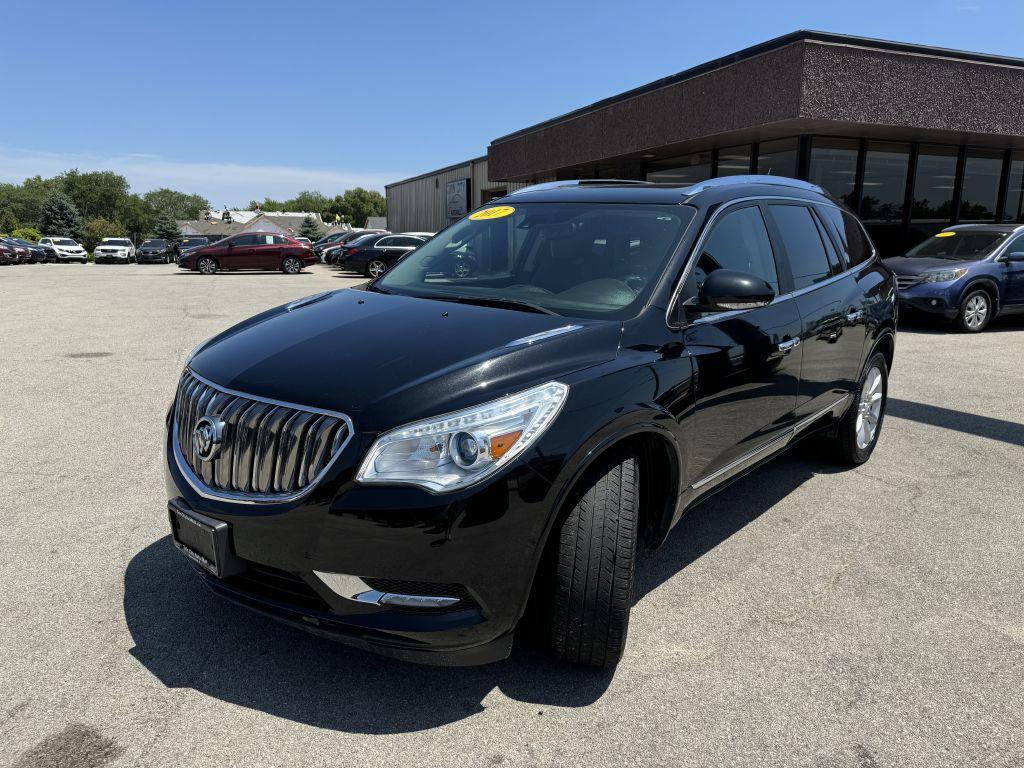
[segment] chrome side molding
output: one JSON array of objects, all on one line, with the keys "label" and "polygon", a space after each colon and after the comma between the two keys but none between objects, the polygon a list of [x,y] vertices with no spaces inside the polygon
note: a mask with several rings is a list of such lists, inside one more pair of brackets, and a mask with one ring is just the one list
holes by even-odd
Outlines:
[{"label": "chrome side molding", "polygon": [[690,486],[691,490],[696,491],[706,487],[720,480],[726,479],[759,460],[765,456],[783,449],[801,432],[829,413],[844,405],[850,398],[852,394],[846,393],[834,403],[804,418],[788,430],[765,444],[747,453],[725,466],[697,480]]}]

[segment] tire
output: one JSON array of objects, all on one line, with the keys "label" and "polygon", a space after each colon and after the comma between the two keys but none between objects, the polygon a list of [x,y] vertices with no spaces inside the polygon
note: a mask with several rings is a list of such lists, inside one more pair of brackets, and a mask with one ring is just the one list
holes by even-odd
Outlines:
[{"label": "tire", "polygon": [[888,370],[884,355],[876,351],[866,365],[855,394],[855,400],[839,422],[834,433],[823,437],[824,446],[835,462],[843,465],[854,466],[862,464],[869,459],[876,445],[882,428],[887,404]]},{"label": "tire", "polygon": [[196,264],[196,268],[201,274],[208,275],[214,275],[218,270],[218,265],[215,259],[211,257],[201,257]]},{"label": "tire", "polygon": [[559,529],[555,531],[554,594],[550,604],[547,630],[549,646],[554,656],[563,661],[602,668],[613,668],[621,658],[627,633],[636,558],[639,509],[638,465],[634,456],[604,464],[586,481],[581,494]]},{"label": "tire", "polygon": [[963,299],[958,313],[956,322],[961,331],[968,333],[978,333],[984,330],[989,323],[993,314],[993,302],[991,296],[985,290],[977,289],[969,292]]},{"label": "tire", "polygon": [[303,267],[301,260],[295,257],[291,256],[285,258],[282,262],[280,270],[286,274],[297,274],[301,272]]},{"label": "tire", "polygon": [[382,261],[378,259],[371,259],[366,266],[366,276],[375,279],[383,274],[387,271],[387,265]]}]

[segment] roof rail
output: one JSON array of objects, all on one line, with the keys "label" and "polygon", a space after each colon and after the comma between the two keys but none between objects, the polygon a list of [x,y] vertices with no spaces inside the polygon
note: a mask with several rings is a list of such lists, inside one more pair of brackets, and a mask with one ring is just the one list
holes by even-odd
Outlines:
[{"label": "roof rail", "polygon": [[684,191],[692,195],[705,189],[740,184],[756,184],[780,186],[801,189],[825,195],[827,193],[819,186],[809,182],[788,177],[760,174],[752,174],[750,175],[740,175],[712,178],[693,185]]},{"label": "roof rail", "polygon": [[646,184],[647,182],[639,180],[609,179],[581,179],[579,180],[564,180],[539,183],[518,189],[509,193],[509,196],[527,192],[573,186],[587,186],[608,185],[631,184]]}]

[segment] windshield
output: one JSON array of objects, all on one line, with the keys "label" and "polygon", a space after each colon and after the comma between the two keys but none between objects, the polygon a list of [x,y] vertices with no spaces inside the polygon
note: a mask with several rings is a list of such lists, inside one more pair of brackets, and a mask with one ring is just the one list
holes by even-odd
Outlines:
[{"label": "windshield", "polygon": [[131,244],[129,240],[123,239],[109,239],[111,240],[106,240],[101,243],[101,246],[130,246]]},{"label": "windshield", "polygon": [[372,285],[375,289],[427,298],[454,298],[527,304],[562,315],[599,318],[632,317],[652,290],[693,214],[693,208],[675,205],[632,205],[577,203],[526,203],[485,208],[470,215],[422,245]]},{"label": "windshield", "polygon": [[160,239],[151,239],[143,242],[143,246],[158,247],[165,247],[167,244],[166,240]]},{"label": "windshield", "polygon": [[1007,233],[986,231],[947,230],[938,233],[933,237],[926,240],[907,253],[907,257],[926,258],[941,258],[951,260],[981,260],[998,247],[1007,237]]},{"label": "windshield", "polygon": [[204,237],[194,238],[187,237],[182,240],[181,245],[183,247],[196,246],[200,245],[207,244],[208,240]]},{"label": "windshield", "polygon": [[78,243],[72,239],[66,238],[57,238],[52,240],[52,243],[55,245],[77,247]]}]

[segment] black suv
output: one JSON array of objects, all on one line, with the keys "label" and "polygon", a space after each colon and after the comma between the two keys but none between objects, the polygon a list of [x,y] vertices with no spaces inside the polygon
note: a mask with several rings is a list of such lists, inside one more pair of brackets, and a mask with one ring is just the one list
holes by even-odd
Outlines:
[{"label": "black suv", "polygon": [[174,250],[173,245],[165,239],[155,238],[151,238],[143,241],[137,251],[136,256],[137,263],[160,263],[167,264],[172,257]]},{"label": "black suv", "polygon": [[625,644],[635,560],[641,547],[657,548],[688,507],[803,437],[813,435],[836,460],[853,466],[869,459],[881,429],[895,344],[897,288],[857,219],[810,184],[776,177],[731,177],[684,187],[622,182],[561,182],[529,188],[489,204],[446,229],[361,289],[333,291],[269,310],[205,342],[189,357],[167,420],[166,465],[173,541],[219,594],[300,628],[393,656],[436,663],[482,663],[505,658],[523,614],[541,618],[549,647],[560,659],[597,666],[615,665]]}]

